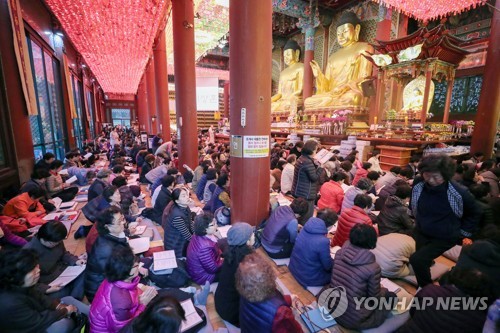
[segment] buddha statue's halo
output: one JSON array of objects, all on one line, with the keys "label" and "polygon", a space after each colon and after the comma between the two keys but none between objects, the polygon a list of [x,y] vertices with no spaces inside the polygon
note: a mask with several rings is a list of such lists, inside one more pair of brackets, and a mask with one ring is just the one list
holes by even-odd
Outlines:
[{"label": "buddha statue's halo", "polygon": [[356,26],[361,24],[361,22],[357,16],[354,12],[347,11],[342,14],[338,23],[337,24],[337,28],[345,24],[349,23],[356,27]]},{"label": "buddha statue's halo", "polygon": [[296,50],[301,51],[301,49],[298,43],[294,40],[290,39],[290,41],[289,39],[285,45],[283,50],[285,51],[289,49],[296,51]]}]

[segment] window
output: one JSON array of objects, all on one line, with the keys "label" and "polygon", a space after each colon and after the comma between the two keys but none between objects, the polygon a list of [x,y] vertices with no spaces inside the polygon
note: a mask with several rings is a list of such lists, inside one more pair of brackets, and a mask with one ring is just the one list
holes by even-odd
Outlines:
[{"label": "window", "polygon": [[33,141],[35,158],[38,159],[45,153],[50,152],[54,153],[59,159],[63,159],[64,155],[64,149],[66,141],[64,133],[63,120],[61,105],[61,86],[58,62],[46,51],[40,46],[28,37],[28,42],[35,86],[35,90],[37,101],[38,115],[34,116],[30,116],[30,122]]},{"label": "window", "polygon": [[130,109],[126,108],[112,108],[111,113],[112,111],[113,126],[120,125],[124,126],[129,127],[131,126],[130,119],[131,117],[130,112],[131,114]]},{"label": "window", "polygon": [[94,116],[94,106],[93,99],[94,101],[93,94],[90,90],[87,90],[86,92],[86,96],[88,109],[88,113],[90,116],[89,122],[90,132],[91,137],[96,137],[95,133]]},{"label": "window", "polygon": [[77,78],[72,74],[71,76],[73,92],[74,104],[77,116],[77,118],[73,119],[74,136],[76,140],[77,147],[82,149],[85,139],[85,131],[83,126],[84,122],[83,114],[82,110],[81,91],[81,84]]},{"label": "window", "polygon": [[[450,113],[471,114],[475,114],[477,110],[483,78],[484,77],[480,76],[471,76],[456,78],[454,82],[450,107]],[[434,98],[430,110],[431,113],[435,114],[443,114],[446,98],[447,82],[443,82],[435,83],[435,89]]]}]

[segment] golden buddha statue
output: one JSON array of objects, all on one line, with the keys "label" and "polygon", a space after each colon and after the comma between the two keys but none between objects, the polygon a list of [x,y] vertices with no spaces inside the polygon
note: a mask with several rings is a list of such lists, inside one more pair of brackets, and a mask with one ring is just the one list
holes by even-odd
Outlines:
[{"label": "golden buddha statue", "polygon": [[299,62],[300,56],[300,47],[297,42],[290,40],[285,44],[284,51],[284,61],[287,66],[280,74],[278,93],[271,97],[271,113],[290,112],[295,115],[297,107],[304,105],[303,104],[302,95],[304,71],[304,63]]},{"label": "golden buddha statue", "polygon": [[372,75],[372,64],[365,58],[361,54],[365,52],[373,53],[373,47],[367,43],[359,42],[359,34],[361,29],[360,22],[355,13],[351,12],[344,12],[337,27],[337,41],[342,48],[329,57],[327,66],[324,75],[316,61],[311,61],[311,66],[313,74],[316,79],[316,86],[317,90],[316,94],[306,99],[304,103],[306,109],[330,107],[358,107],[363,106],[363,95],[360,83]]},{"label": "golden buddha statue", "polygon": [[[424,75],[420,75],[408,83],[405,87],[403,91],[403,107],[400,111],[421,111],[423,106],[424,95],[425,89],[425,83],[426,79]],[[432,103],[434,95],[435,86],[433,81],[431,80],[429,91],[429,98],[427,106],[426,112],[428,112]]]}]

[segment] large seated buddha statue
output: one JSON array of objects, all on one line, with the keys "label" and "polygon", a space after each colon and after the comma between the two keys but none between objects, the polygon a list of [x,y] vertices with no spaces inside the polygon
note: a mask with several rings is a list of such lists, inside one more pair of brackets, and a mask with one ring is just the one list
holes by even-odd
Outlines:
[{"label": "large seated buddha statue", "polygon": [[360,21],[354,12],[345,12],[342,16],[337,26],[337,40],[341,48],[329,57],[326,69],[324,73],[321,71],[320,67],[316,61],[311,61],[310,65],[312,69],[313,74],[316,79],[316,94],[306,99],[304,103],[306,110],[315,109],[338,109],[339,107],[352,108],[358,108],[363,106],[363,95],[361,87],[361,82],[372,75],[372,64],[364,57],[361,54],[365,52],[373,53],[373,47],[366,43],[358,41],[361,28]]},{"label": "large seated buddha statue", "polygon": [[290,40],[284,45],[284,61],[287,67],[280,73],[278,93],[271,97],[271,112],[274,114],[286,113],[286,116],[296,113],[297,107],[303,106],[302,92],[303,88],[304,64],[299,62],[301,49],[297,42]]}]

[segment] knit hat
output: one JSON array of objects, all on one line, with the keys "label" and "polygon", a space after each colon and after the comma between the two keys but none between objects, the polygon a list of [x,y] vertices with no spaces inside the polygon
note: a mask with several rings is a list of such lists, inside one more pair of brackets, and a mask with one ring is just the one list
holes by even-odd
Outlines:
[{"label": "knit hat", "polygon": [[101,179],[104,178],[105,178],[112,174],[111,170],[107,169],[101,169],[97,174],[97,178]]},{"label": "knit hat", "polygon": [[238,222],[231,226],[228,232],[227,236],[228,244],[231,246],[235,246],[244,245],[250,238],[253,233],[253,227],[247,223],[243,222]]},{"label": "knit hat", "polygon": [[231,223],[230,212],[230,208],[224,207],[224,206],[217,209],[214,214],[218,226],[223,226],[228,225]]}]

